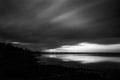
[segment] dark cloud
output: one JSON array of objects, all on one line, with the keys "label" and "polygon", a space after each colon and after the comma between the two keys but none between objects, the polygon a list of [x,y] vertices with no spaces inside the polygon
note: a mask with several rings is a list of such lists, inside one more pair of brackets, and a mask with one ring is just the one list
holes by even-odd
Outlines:
[{"label": "dark cloud", "polygon": [[[120,36],[120,31],[119,24],[120,26],[119,19],[119,8],[118,10],[119,1],[117,0],[105,0],[107,1],[101,0],[91,0],[93,1],[85,0],[0,0],[0,36],[1,40],[8,40],[18,42],[27,43],[40,44],[35,46],[39,47],[37,46],[44,47],[54,47],[66,44],[73,44],[79,42],[95,40],[107,38],[119,38]],[[117,40],[113,40],[113,42],[115,41]],[[106,42],[108,41],[104,41],[104,43]]]}]

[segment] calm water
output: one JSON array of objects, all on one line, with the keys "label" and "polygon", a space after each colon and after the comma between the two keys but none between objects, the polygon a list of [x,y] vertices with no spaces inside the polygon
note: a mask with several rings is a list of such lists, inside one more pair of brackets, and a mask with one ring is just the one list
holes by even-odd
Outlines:
[{"label": "calm water", "polygon": [[[64,65],[62,64],[69,65],[71,62],[72,67],[74,65],[84,65],[82,66],[86,65],[84,66],[89,65],[87,66],[91,65],[90,66],[98,67],[102,66],[100,67],[115,67],[120,68],[120,58],[119,54],[117,55],[112,54],[114,55],[111,54],[100,54],[102,55],[96,54],[46,54],[42,55],[43,62],[47,61],[48,65],[50,63],[55,63],[59,64],[57,63]],[[60,63],[62,62],[66,62],[64,63]],[[61,62],[59,62],[60,60]]]}]

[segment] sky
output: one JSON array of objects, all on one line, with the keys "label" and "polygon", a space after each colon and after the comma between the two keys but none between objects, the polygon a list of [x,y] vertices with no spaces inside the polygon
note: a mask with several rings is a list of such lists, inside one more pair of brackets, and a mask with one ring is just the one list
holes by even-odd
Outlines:
[{"label": "sky", "polygon": [[89,53],[94,52],[104,52],[102,53],[108,52],[113,53],[114,52],[118,53],[116,52],[120,52],[120,44],[108,44],[110,45],[106,44],[108,45],[99,44],[91,43],[83,42],[83,43],[72,45],[65,45],[61,47],[53,49],[43,50],[46,52],[71,52],[69,53],[74,52],[74,53],[81,52],[91,52]]},{"label": "sky", "polygon": [[[120,44],[120,30],[119,25],[120,25],[119,21],[120,17],[119,12],[119,0],[0,0],[0,41],[10,42],[14,44],[29,48],[33,50],[39,50],[37,51],[43,50],[47,50],[47,51],[52,49],[57,50],[58,48],[62,48],[63,50],[63,46],[67,46],[68,45],[69,49],[72,47],[77,46],[75,50],[73,51],[77,51],[80,52],[84,50],[78,51],[78,49],[82,47],[78,44],[82,44],[87,43],[87,44],[81,46],[88,46],[93,45],[97,47],[99,47],[99,49],[94,48],[93,46],[92,51],[101,51],[105,52],[111,50],[111,52],[113,51],[117,52],[116,51],[120,52],[119,48]],[[91,47],[86,51],[90,51]],[[72,50],[67,50],[68,52]]]}]

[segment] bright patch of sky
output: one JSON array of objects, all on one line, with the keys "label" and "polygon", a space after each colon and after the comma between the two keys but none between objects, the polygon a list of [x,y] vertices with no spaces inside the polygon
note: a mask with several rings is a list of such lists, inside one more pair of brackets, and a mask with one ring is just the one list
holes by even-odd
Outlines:
[{"label": "bright patch of sky", "polygon": [[83,42],[84,43],[79,43],[75,45],[65,45],[58,48],[45,50],[43,51],[48,52],[120,52],[120,44],[108,44],[110,45],[106,44],[108,45],[102,44],[97,44],[93,43]]}]

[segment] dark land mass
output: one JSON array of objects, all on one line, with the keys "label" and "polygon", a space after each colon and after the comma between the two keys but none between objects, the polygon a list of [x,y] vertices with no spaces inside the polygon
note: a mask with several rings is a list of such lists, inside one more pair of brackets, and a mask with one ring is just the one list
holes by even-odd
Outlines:
[{"label": "dark land mass", "polygon": [[[88,66],[79,64],[75,63],[77,62],[67,62],[67,63],[62,61],[58,59],[54,59],[44,58],[40,57],[39,62],[37,58],[34,57],[39,56],[43,56],[41,55],[46,54],[48,53],[40,52],[34,52],[28,49],[19,48],[14,46],[11,44],[0,43],[0,80],[119,80],[120,78],[120,68],[113,68],[115,67],[107,68],[94,68],[97,67],[92,65],[92,64]],[[118,64],[112,63],[107,63],[107,64],[115,66],[118,66]],[[109,53],[110,56],[116,55],[117,57],[118,52],[117,54]],[[105,65],[105,63],[100,63],[102,64],[93,64],[96,65]],[[50,54],[49,52],[48,54]],[[104,53],[103,55],[105,55]],[[77,64],[77,66],[75,65]],[[74,65],[76,66],[73,66]]]}]

